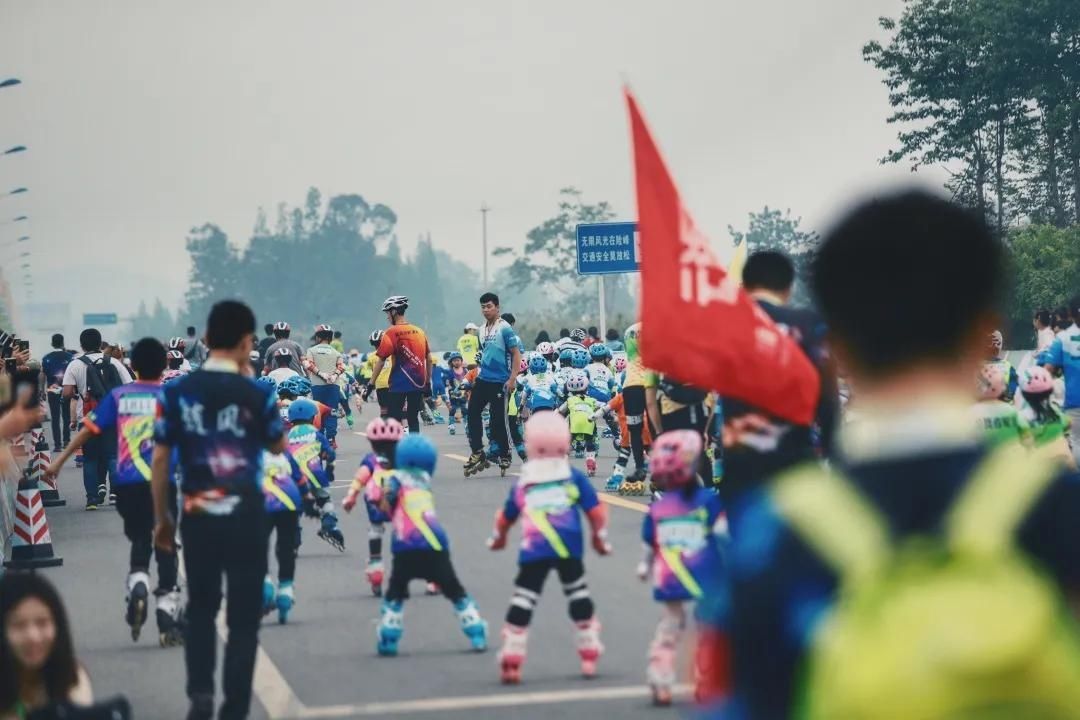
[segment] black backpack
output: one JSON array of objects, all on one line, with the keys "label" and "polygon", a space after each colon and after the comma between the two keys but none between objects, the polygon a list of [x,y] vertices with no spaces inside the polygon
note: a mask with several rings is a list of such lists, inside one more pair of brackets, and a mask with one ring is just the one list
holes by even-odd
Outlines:
[{"label": "black backpack", "polygon": [[111,390],[122,385],[123,381],[118,370],[113,363],[111,357],[104,355],[94,362],[85,356],[80,356],[79,360],[87,366],[86,379],[87,395],[96,402],[100,402]]},{"label": "black backpack", "polygon": [[665,394],[671,401],[683,405],[696,405],[704,402],[708,395],[708,392],[691,386],[679,383],[673,379],[664,376],[659,383],[659,390]]}]

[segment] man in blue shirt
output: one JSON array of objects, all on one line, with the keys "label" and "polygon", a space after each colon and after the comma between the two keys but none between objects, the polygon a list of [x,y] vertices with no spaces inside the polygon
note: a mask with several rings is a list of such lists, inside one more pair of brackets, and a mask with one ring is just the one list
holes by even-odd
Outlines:
[{"label": "man in blue shirt", "polygon": [[168,510],[167,496],[170,454],[176,449],[179,456],[183,517],[181,528],[189,598],[186,643],[187,691],[191,704],[188,720],[209,720],[213,715],[216,636],[214,622],[222,600],[221,577],[226,576],[228,640],[225,649],[222,718],[244,718],[248,714],[262,605],[262,586],[267,567],[267,541],[263,493],[260,486],[263,452],[281,453],[285,446],[284,430],[273,395],[266,385],[254,383],[248,363],[256,323],[251,309],[237,301],[221,301],[213,307],[208,317],[206,336],[210,355],[199,369],[166,385],[159,403],[152,468],[152,486],[156,520],[155,545],[168,549],[174,547],[175,525]]},{"label": "man in blue shirt", "polygon": [[46,379],[49,410],[53,440],[53,452],[60,452],[70,441],[70,403],[63,402],[62,391],[64,374],[74,355],[64,348],[64,337],[60,334],[53,334],[51,341],[53,350],[42,358],[42,370]]},{"label": "man in blue shirt", "polygon": [[1073,324],[1058,334],[1048,350],[1040,358],[1052,372],[1057,369],[1061,369],[1064,375],[1065,393],[1063,408],[1071,421],[1070,438],[1074,457],[1080,462],[1080,324],[1080,295],[1071,299],[1069,307],[1073,317]]},{"label": "man in blue shirt", "polygon": [[498,446],[500,468],[505,469],[511,465],[511,457],[506,420],[507,397],[514,392],[521,361],[520,342],[511,325],[500,316],[499,298],[495,293],[487,292],[480,297],[481,310],[486,324],[480,329],[481,355],[477,379],[472,388],[468,406],[468,434],[472,455],[466,463],[467,473],[470,467],[478,468],[485,463],[483,448],[483,410],[488,407],[492,442]]}]

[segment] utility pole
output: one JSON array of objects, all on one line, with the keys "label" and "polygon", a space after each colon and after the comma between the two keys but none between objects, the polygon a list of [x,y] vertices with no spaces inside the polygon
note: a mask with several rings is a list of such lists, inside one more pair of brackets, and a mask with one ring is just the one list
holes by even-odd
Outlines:
[{"label": "utility pole", "polygon": [[487,227],[487,213],[492,209],[483,201],[480,210],[482,217],[482,241],[483,263],[482,267],[483,289],[484,292],[488,291],[488,250]]}]

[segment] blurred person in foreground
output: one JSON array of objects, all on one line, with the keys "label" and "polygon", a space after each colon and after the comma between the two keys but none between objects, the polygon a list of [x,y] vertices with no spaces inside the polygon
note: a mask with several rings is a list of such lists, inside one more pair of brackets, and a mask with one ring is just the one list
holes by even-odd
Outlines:
[{"label": "blurred person in foreground", "polygon": [[93,698],[89,677],[75,657],[69,623],[60,597],[53,585],[41,575],[31,573],[9,572],[0,579],[0,622],[2,626],[0,661],[0,720],[22,720],[30,713],[55,704],[91,705]]},{"label": "blurred person in foreground", "polygon": [[979,218],[939,198],[917,191],[873,199],[853,209],[825,238],[813,260],[812,287],[831,334],[832,349],[854,387],[859,419],[839,430],[831,471],[811,463],[789,471],[746,499],[746,507],[734,517],[730,617],[734,682],[725,717],[778,718],[795,716],[815,718],[1077,717],[1080,712],[1080,645],[1065,602],[1080,586],[1080,479],[1044,456],[1014,444],[989,451],[980,441],[971,411],[975,382],[996,317],[995,305],[1003,296],[1004,250]]}]

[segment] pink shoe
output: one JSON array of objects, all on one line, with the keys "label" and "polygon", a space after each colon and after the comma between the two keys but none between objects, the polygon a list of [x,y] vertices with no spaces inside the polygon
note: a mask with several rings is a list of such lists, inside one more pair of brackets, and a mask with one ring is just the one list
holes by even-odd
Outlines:
[{"label": "pink shoe", "polygon": [[591,477],[595,475],[597,468],[597,463],[595,459],[590,457],[586,459],[586,471],[588,476]]}]

